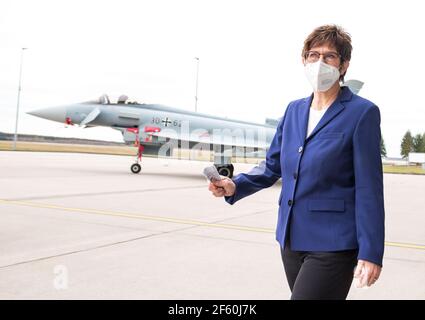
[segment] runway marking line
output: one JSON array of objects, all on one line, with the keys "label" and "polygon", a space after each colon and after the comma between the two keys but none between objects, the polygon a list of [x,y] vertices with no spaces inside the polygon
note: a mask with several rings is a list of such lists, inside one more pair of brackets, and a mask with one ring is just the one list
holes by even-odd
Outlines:
[{"label": "runway marking line", "polygon": [[[262,228],[228,224],[212,223],[195,220],[185,219],[181,219],[159,216],[154,216],[142,214],[136,214],[124,212],[104,210],[67,207],[34,202],[10,200],[0,199],[0,203],[31,207],[51,209],[73,212],[82,213],[121,217],[146,220],[165,222],[180,224],[186,224],[196,226],[200,226],[225,229],[264,233],[274,233],[275,230],[268,228]],[[425,250],[425,245],[407,243],[391,242],[385,242],[385,246],[424,250]]]}]

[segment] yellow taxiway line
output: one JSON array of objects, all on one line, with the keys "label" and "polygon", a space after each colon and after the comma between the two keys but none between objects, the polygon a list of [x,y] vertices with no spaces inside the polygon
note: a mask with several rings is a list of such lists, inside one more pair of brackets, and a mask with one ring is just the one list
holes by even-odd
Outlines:
[{"label": "yellow taxiway line", "polygon": [[[275,230],[268,228],[262,228],[238,225],[214,223],[203,222],[196,220],[182,219],[159,216],[153,216],[149,215],[115,211],[92,209],[68,207],[35,202],[11,200],[0,199],[0,203],[12,205],[40,208],[51,209],[63,211],[109,216],[130,218],[137,219],[171,223],[192,225],[195,226],[200,226],[214,228],[227,229],[263,233],[274,233]],[[385,242],[385,246],[396,247],[414,249],[425,250],[425,245],[394,242]]]}]

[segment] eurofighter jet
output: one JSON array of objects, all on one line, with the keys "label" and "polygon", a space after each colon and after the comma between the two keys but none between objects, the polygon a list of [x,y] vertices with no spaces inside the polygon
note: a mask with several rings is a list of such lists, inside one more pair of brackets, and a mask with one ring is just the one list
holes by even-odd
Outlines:
[{"label": "eurofighter jet", "polygon": [[[135,144],[138,148],[136,162],[131,165],[131,172],[138,174],[141,170],[141,164],[142,154],[147,154],[161,156],[170,156],[175,148],[180,148],[194,150],[208,150],[214,152],[214,163],[220,175],[232,177],[234,168],[231,162],[232,157],[255,157],[260,158],[265,156],[276,130],[279,120],[271,119],[266,119],[264,124],[260,124],[204,114],[156,104],[147,104],[130,101],[126,95],[120,96],[116,102],[112,102],[107,95],[102,95],[98,100],[35,110],[27,113],[38,117],[71,125],[78,125],[82,127],[93,127],[98,126],[109,127],[121,131],[124,141],[128,144]],[[363,85],[359,80],[350,80],[345,83],[353,92],[357,93]]]}]

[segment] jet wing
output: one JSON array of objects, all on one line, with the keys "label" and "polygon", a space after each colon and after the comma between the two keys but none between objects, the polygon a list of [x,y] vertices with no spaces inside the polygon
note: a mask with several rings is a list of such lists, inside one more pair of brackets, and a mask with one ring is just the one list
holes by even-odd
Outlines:
[{"label": "jet wing", "polygon": [[250,138],[238,137],[227,135],[213,135],[208,133],[208,131],[198,132],[196,130],[188,135],[186,134],[180,134],[180,135],[173,131],[168,131],[164,130],[159,132],[153,132],[145,133],[146,135],[164,139],[178,140],[205,144],[230,146],[239,147],[251,148],[266,149],[269,147],[264,138],[264,141],[258,141],[254,139]]}]

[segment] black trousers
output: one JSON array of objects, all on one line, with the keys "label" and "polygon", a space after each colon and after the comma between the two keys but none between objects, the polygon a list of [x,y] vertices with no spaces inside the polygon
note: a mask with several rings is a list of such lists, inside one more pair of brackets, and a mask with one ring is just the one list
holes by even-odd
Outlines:
[{"label": "black trousers", "polygon": [[354,269],[357,264],[358,249],[333,252],[314,252],[294,251],[290,250],[288,243],[285,248],[281,250],[282,259],[288,283],[292,293],[291,300],[344,300],[347,296],[353,280]]}]

